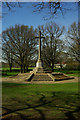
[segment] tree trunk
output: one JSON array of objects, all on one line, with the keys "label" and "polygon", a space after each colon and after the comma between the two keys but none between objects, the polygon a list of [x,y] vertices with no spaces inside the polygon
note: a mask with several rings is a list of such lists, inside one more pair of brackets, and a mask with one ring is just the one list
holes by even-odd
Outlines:
[{"label": "tree trunk", "polygon": [[54,61],[52,64],[52,72],[54,72]]},{"label": "tree trunk", "polygon": [[23,73],[23,66],[21,64],[21,73]]},{"label": "tree trunk", "polygon": [[25,72],[24,71],[24,63],[22,57],[21,59],[21,73]]},{"label": "tree trunk", "polygon": [[61,71],[63,69],[63,65],[61,63],[60,65]]},{"label": "tree trunk", "polygon": [[24,66],[24,74],[26,72],[25,65]]},{"label": "tree trunk", "polygon": [[9,63],[10,71],[11,73],[12,71],[12,63]]},{"label": "tree trunk", "polygon": [[12,65],[10,65],[10,72],[12,72]]},{"label": "tree trunk", "polygon": [[28,72],[28,66],[26,66],[26,72]]}]

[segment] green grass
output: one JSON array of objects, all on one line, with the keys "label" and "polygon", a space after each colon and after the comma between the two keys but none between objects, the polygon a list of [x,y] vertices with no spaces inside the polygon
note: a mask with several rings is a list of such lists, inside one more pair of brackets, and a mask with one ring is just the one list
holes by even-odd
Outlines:
[{"label": "green grass", "polygon": [[[2,77],[7,77],[15,75],[19,73],[20,73],[20,68],[12,68],[12,72],[9,71],[9,68],[2,68]],[[29,67],[28,71],[29,73],[32,69],[33,71],[33,67]]]},{"label": "green grass", "polygon": [[[55,69],[55,72],[61,72],[68,75],[69,76],[80,77],[80,71],[76,70],[61,70]],[[71,74],[70,75],[70,73],[71,73]]]},{"label": "green grass", "polygon": [[[7,71],[8,70],[9,72],[10,68],[7,68],[3,67],[2,69],[3,71]],[[12,68],[12,70],[20,70],[20,68]],[[28,69],[30,70],[34,68],[35,67],[29,67]]]},{"label": "green grass", "polygon": [[78,116],[79,108],[79,100],[78,87],[78,83],[73,83],[55,84],[23,84],[11,83],[7,83],[3,82],[2,88],[2,93],[3,111],[3,117],[5,120],[9,119],[7,120],[59,120],[57,119],[66,120],[77,120]]},{"label": "green grass", "polygon": [[[3,73],[2,77],[7,77],[15,75],[19,73],[20,73],[20,68],[12,68],[12,72],[9,71],[9,68],[2,68],[2,73]],[[55,69],[54,72],[61,72],[67,74],[69,76],[80,77],[80,71],[74,70],[61,70]],[[29,67],[29,71],[28,72],[32,71],[34,67]],[[72,73],[73,74],[68,74],[68,73]]]},{"label": "green grass", "polygon": [[[8,70],[10,70],[10,68],[7,68],[3,67],[2,69],[3,71]],[[12,70],[20,70],[20,68],[12,68]]]}]

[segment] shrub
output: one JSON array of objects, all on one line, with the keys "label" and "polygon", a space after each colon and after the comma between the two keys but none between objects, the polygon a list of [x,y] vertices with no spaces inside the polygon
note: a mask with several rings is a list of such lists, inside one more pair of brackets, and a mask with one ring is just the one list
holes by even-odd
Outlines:
[{"label": "shrub", "polygon": [[68,70],[80,70],[80,63],[76,62],[69,62],[71,63],[67,63],[66,68]]}]

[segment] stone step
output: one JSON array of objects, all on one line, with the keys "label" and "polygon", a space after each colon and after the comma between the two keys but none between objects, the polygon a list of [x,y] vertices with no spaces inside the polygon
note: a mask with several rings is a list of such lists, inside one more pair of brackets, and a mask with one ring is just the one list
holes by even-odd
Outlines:
[{"label": "stone step", "polygon": [[58,74],[59,75],[55,74],[57,75],[53,75],[55,79],[55,81],[59,81],[64,80],[74,79],[74,77],[70,77],[63,74],[64,75]]},{"label": "stone step", "polygon": [[28,79],[27,78],[32,74],[30,73],[19,73],[18,75],[9,77],[8,76],[7,80],[19,81],[23,81]]},{"label": "stone step", "polygon": [[38,75],[40,74],[36,75],[33,76],[31,81],[54,81],[47,75]]}]

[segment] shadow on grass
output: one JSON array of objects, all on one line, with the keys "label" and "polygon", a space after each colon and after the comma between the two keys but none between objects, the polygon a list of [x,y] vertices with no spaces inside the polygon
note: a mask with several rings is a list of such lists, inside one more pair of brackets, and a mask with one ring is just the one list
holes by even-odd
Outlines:
[{"label": "shadow on grass", "polygon": [[[57,106],[57,102],[56,104],[53,102],[56,96],[57,96],[55,92],[52,92],[52,96],[51,97],[47,99],[47,97],[43,94],[39,94],[41,95],[39,99],[36,103],[37,104],[31,104],[26,101],[22,101],[18,99],[14,98],[12,98],[12,101],[16,101],[18,103],[23,106],[24,105],[25,107],[17,109],[14,109],[14,110],[10,108],[2,107],[6,112],[7,113],[3,113],[2,116],[2,120],[79,120],[75,118],[73,114],[74,112],[77,113],[79,112],[80,108],[80,107],[77,106],[77,108],[71,111],[70,109],[66,110],[65,114],[64,112],[66,118],[60,118],[62,119],[57,118],[53,118],[49,117],[51,118],[46,118],[46,113],[44,109],[43,110],[39,108],[42,107],[48,107],[50,111],[50,108],[56,108],[58,109],[63,108],[64,110],[67,109],[65,106]],[[27,111],[25,115],[23,111],[26,110],[27,110],[31,109],[36,113],[39,114],[35,116],[27,115]],[[36,95],[39,95],[38,91],[37,93],[36,91]],[[13,114],[15,113],[16,115]],[[65,102],[66,104],[66,101]]]}]

